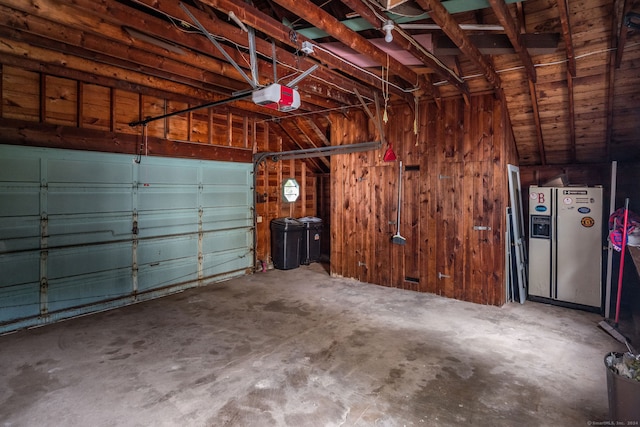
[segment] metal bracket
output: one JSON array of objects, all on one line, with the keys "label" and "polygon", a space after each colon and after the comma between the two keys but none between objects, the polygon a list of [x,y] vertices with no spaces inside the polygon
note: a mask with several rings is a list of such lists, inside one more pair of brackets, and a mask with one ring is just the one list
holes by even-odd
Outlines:
[{"label": "metal bracket", "polygon": [[473,226],[473,230],[476,231],[491,231],[492,229],[491,227],[487,226]]},{"label": "metal bracket", "polygon": [[438,272],[438,279],[446,278],[450,278],[452,276],[443,274],[440,272]]},{"label": "metal bracket", "polygon": [[452,176],[448,176],[440,174],[438,175],[438,179],[442,180],[443,179],[450,179],[451,177]]}]

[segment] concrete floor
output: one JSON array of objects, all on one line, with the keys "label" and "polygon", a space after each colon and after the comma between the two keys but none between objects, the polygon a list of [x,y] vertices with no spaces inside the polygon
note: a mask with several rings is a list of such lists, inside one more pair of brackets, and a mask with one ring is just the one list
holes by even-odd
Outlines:
[{"label": "concrete floor", "polygon": [[605,421],[608,413],[604,357],[607,352],[623,350],[620,344],[598,328],[599,315],[535,303],[509,304],[501,308],[485,306],[330,277],[319,263],[288,271],[269,271],[128,307],[0,337],[0,426],[455,426],[463,424],[482,426],[585,426],[590,421]]}]

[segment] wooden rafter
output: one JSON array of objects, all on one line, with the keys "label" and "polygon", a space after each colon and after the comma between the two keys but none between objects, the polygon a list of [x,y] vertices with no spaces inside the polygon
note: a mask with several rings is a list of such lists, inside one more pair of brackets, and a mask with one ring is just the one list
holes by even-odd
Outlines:
[{"label": "wooden rafter", "polygon": [[576,77],[576,66],[574,48],[572,40],[571,28],[569,16],[569,8],[567,0],[557,0],[559,15],[561,23],[563,40],[564,40],[568,64],[567,68],[572,77]]},{"label": "wooden rafter", "polygon": [[614,10],[614,22],[617,22],[618,24],[615,28],[619,27],[619,31],[616,38],[617,38],[616,46],[617,46],[615,62],[615,67],[619,68],[621,64],[623,54],[627,36],[628,28],[625,24],[624,20],[626,15],[631,11],[632,2],[628,0],[624,0],[624,3],[622,9],[622,14],[619,20],[617,20],[617,10]]},{"label": "wooden rafter", "polygon": [[[538,99],[535,81],[530,78],[528,80],[529,92],[532,105],[532,111],[536,132],[536,137],[541,165],[547,164],[544,140],[542,130]],[[524,10],[521,2],[516,5],[516,16],[517,14],[521,34],[525,33],[526,28],[526,24]]]},{"label": "wooden rafter", "polygon": [[513,19],[504,1],[505,0],[489,0],[489,2],[500,23],[504,28],[507,35],[516,52],[518,53],[527,73],[529,79],[535,83],[536,81],[536,71],[531,58],[526,48],[523,43],[521,33],[516,22]]},{"label": "wooden rafter", "polygon": [[567,80],[569,103],[569,141],[570,145],[569,154],[570,156],[569,163],[575,163],[576,159],[576,143],[575,120],[575,110],[574,87],[574,79],[570,72],[567,70]]},{"label": "wooden rafter", "polygon": [[[469,95],[469,90],[465,81],[430,52],[425,49],[409,34],[398,26],[393,30],[401,36],[394,38],[394,43],[408,51],[436,73],[446,80],[464,94]],[[373,11],[360,0],[340,0],[346,5],[368,22],[375,28],[377,28],[383,33],[385,32],[380,28],[381,22],[377,14]],[[439,94],[433,91],[438,89],[430,85],[425,85],[428,93],[435,99],[439,99]]]},{"label": "wooden rafter", "polygon": [[[294,41],[292,38],[292,30],[255,8],[239,0],[199,0],[203,3],[207,4],[215,9],[227,14],[231,11],[245,24],[255,28],[259,28],[261,32],[278,41],[294,48],[299,48],[304,41],[313,41],[297,33]],[[372,87],[377,89],[380,85],[379,80],[371,75],[363,73],[357,68],[337,59],[333,55],[317,50],[310,56],[331,68],[335,70],[351,76],[366,85],[366,92],[372,96]],[[399,96],[405,96],[404,92],[391,86],[390,91]],[[270,43],[268,53],[270,56],[271,48]],[[301,58],[301,62],[307,59]]]},{"label": "wooden rafter", "polygon": [[567,83],[569,107],[569,124],[569,145],[570,143],[569,153],[570,161],[574,162],[576,158],[576,144],[575,121],[574,85],[572,80],[576,75],[576,64],[571,32],[571,27],[569,17],[569,7],[566,0],[557,0],[563,36],[567,58]]},{"label": "wooden rafter", "polygon": [[490,60],[484,57],[475,45],[471,42],[466,34],[461,29],[451,14],[446,9],[439,0],[417,0],[417,2],[442,29],[447,35],[459,48],[464,54],[480,68],[488,82],[492,85],[495,90],[501,88],[501,81]]},{"label": "wooden rafter", "polygon": [[352,49],[372,59],[382,65],[388,63],[390,72],[397,75],[413,87],[418,85],[418,77],[415,72],[392,57],[365,38],[342,24],[335,18],[316,5],[307,0],[273,0],[277,3],[286,8],[304,20],[322,30],[343,43]]},{"label": "wooden rafter", "polygon": [[619,67],[617,63],[618,56],[622,56],[621,52],[623,48],[619,46],[620,41],[619,39],[622,29],[618,30],[619,27],[624,26],[624,11],[627,6],[628,0],[616,0],[613,5],[611,39],[611,53],[609,56],[608,77],[607,98],[606,108],[607,112],[606,123],[606,150],[607,160],[611,160],[611,147],[613,132],[613,118],[614,106],[616,69]]}]

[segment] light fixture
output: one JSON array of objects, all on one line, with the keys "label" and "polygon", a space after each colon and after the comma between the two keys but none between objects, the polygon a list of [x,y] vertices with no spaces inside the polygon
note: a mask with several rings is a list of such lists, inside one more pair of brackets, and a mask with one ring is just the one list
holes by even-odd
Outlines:
[{"label": "light fixture", "polygon": [[392,31],[394,28],[394,22],[391,20],[387,20],[385,24],[382,28],[382,30],[386,32],[385,39],[386,42],[389,43],[393,41],[393,38]]}]

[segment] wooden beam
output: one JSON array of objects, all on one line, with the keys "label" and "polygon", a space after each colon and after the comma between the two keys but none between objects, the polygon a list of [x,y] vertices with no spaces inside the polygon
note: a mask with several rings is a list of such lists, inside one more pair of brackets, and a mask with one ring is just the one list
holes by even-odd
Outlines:
[{"label": "wooden beam", "polygon": [[569,6],[566,0],[557,0],[557,4],[561,23],[563,40],[564,40],[568,63],[567,68],[572,77],[576,77],[576,66],[574,48],[572,40],[571,28],[569,16]]},{"label": "wooden beam", "polygon": [[567,80],[569,103],[569,132],[570,152],[570,156],[569,163],[576,163],[576,144],[575,121],[575,111],[574,88],[573,77],[569,71],[567,71]]},{"label": "wooden beam", "polygon": [[508,37],[513,47],[520,57],[529,78],[532,82],[536,83],[536,72],[531,58],[522,41],[521,31],[516,23],[513,19],[504,1],[505,0],[488,0],[501,25],[503,26]]},{"label": "wooden beam", "polygon": [[[394,30],[401,37],[394,37],[394,43],[408,51],[414,56],[419,59],[427,66],[455,87],[462,93],[469,95],[468,86],[464,80],[435,56],[424,48],[408,33],[398,26]],[[340,0],[346,5],[377,29],[384,33],[380,28],[381,22],[376,13],[360,0]],[[434,100],[440,97],[435,93],[431,89],[427,88],[427,92],[431,95]]]},{"label": "wooden beam", "polygon": [[[54,6],[53,0],[42,0],[36,8],[18,0],[6,0],[14,10],[2,7],[0,21],[9,27],[39,34],[52,40],[63,42],[58,50],[67,53],[70,46],[83,47],[90,54],[101,53],[103,61],[108,62],[114,58],[119,59],[114,65],[126,66],[130,62],[129,69],[140,71],[140,65],[155,70],[153,74],[160,76],[170,72],[195,86],[202,87],[225,94],[246,88],[246,82],[235,74],[236,81],[228,78],[235,72],[223,59],[222,55],[204,38],[180,31],[166,21],[115,2],[107,8],[103,3],[89,0],[78,0],[73,2],[74,6],[64,5]],[[313,74],[319,79],[300,82],[298,87],[307,102],[326,108],[336,108],[339,102],[349,104],[355,101],[348,91],[335,89],[354,84],[351,80],[323,66]],[[216,32],[236,43],[246,44],[246,34],[229,24],[221,21],[212,22],[209,16],[194,9],[193,13],[209,27],[214,27]],[[177,45],[186,47],[180,54],[136,39],[124,31],[123,27],[144,28],[144,33],[151,39],[170,39]],[[288,73],[299,64],[309,67],[316,63],[308,58],[300,58],[282,49],[278,49],[278,58]],[[266,76],[273,76],[271,61],[258,61],[260,74]],[[259,51],[271,57],[271,44],[257,38]],[[182,13],[176,4],[163,4],[163,8],[168,8],[167,14]],[[243,63],[242,54],[231,49],[227,52],[239,63]],[[372,95],[370,87],[362,86],[363,90]],[[82,20],[73,19],[79,15],[85,16]],[[139,0],[151,4],[152,0]],[[325,80],[336,85],[326,85]],[[55,19],[56,23],[49,21]]]},{"label": "wooden beam", "polygon": [[446,9],[439,0],[417,0],[417,2],[442,29],[447,35],[471,61],[475,63],[495,90],[501,88],[501,81],[493,66],[492,62],[483,56],[475,45],[471,42],[466,34],[461,29],[451,14]]},{"label": "wooden beam", "polygon": [[[29,121],[6,119],[0,119],[0,144],[33,146],[119,153],[134,154],[138,153],[140,135],[106,132],[98,130],[70,127],[48,124],[41,124]],[[191,158],[205,160],[217,160],[248,163],[252,162],[252,150],[196,143],[177,142],[149,136],[148,141],[149,154],[154,156],[169,157]]]},{"label": "wooden beam", "polygon": [[[315,45],[314,41],[294,32],[289,28],[252,6],[240,0],[200,0],[201,2],[210,6],[226,14],[233,12],[243,23],[258,29],[266,35],[288,46],[298,49],[305,40]],[[363,94],[373,97],[372,87],[377,90],[381,84],[378,79],[368,74],[364,73],[356,67],[350,65],[317,48],[309,57],[314,58],[326,66],[346,74],[353,77],[364,84],[369,86]],[[390,91],[396,95],[404,98],[407,94],[397,88],[391,87]],[[292,40],[291,34],[295,34],[295,41]],[[272,49],[270,42],[268,53]],[[352,82],[351,88],[357,82]]]},{"label": "wooden beam", "polygon": [[[611,162],[611,148],[613,133],[613,119],[615,95],[615,79],[617,66],[618,54],[621,56],[619,44],[619,26],[624,26],[624,10],[627,6],[628,0],[615,0],[613,5],[611,39],[611,52],[609,56],[608,73],[607,99],[606,108],[606,152],[607,160]],[[622,12],[620,13],[621,8]]]},{"label": "wooden beam", "polygon": [[616,45],[617,47],[615,62],[615,68],[620,68],[622,58],[627,37],[628,28],[625,24],[624,20],[626,15],[631,11],[632,2],[628,0],[624,0],[624,3],[622,9],[622,14],[619,21],[616,20],[617,14],[617,10],[614,10],[614,22],[617,22],[617,26],[614,28],[619,28],[619,32],[616,37],[617,41]]},{"label": "wooden beam", "polygon": [[[536,132],[536,137],[541,165],[547,165],[546,154],[542,130],[538,98],[535,82],[529,78],[528,81],[529,91],[532,107],[532,111]],[[521,35],[526,32],[526,19],[522,2],[516,3],[516,14],[518,21]]]},{"label": "wooden beam", "polygon": [[395,74],[407,82],[412,88],[418,85],[418,79],[417,75],[414,71],[386,53],[359,34],[343,25],[335,18],[318,6],[307,0],[273,0],[276,2],[309,23],[326,32],[352,49],[371,58],[381,65],[388,63],[391,73]]}]

